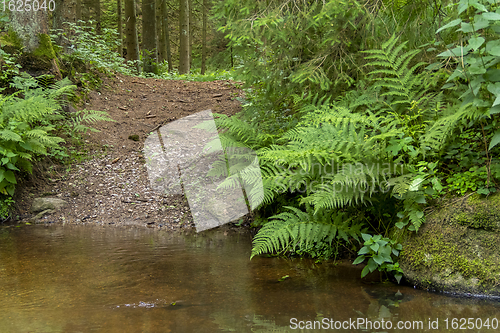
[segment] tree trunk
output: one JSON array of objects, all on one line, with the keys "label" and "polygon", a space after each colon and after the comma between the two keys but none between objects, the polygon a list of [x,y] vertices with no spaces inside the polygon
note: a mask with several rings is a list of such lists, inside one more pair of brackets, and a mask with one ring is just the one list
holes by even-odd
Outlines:
[{"label": "tree trunk", "polygon": [[79,21],[82,20],[82,0],[76,0],[76,6],[75,10],[76,20],[77,24],[79,24]]},{"label": "tree trunk", "polygon": [[[126,41],[125,41],[127,53],[126,58],[128,60],[138,60],[139,56],[138,39],[136,25],[136,15],[135,0],[124,0],[125,8],[125,14],[126,28],[125,33],[126,37]],[[141,71],[137,63],[137,65],[137,72]]]},{"label": "tree trunk", "polygon": [[57,44],[63,46],[64,52],[68,52],[69,48],[71,45],[71,40],[74,34],[74,29],[70,28],[70,26],[66,23],[76,23],[76,18],[77,0],[56,0],[55,4],[55,9],[53,13],[53,28],[57,30],[58,37],[55,40]]},{"label": "tree trunk", "polygon": [[90,9],[91,5],[90,1],[92,0],[81,0],[81,19],[86,22],[88,22],[90,19]]},{"label": "tree trunk", "polygon": [[156,39],[157,49],[158,59],[158,63],[162,63],[165,59],[166,55],[164,51],[163,29],[162,24],[163,26],[162,9],[162,2],[165,0],[156,0],[156,7],[155,11],[156,15]]},{"label": "tree trunk", "polygon": [[165,43],[166,59],[168,63],[168,72],[172,72],[173,68],[171,53],[170,42],[169,22],[168,17],[167,4],[166,0],[162,0],[162,9],[163,25],[162,23],[163,28],[162,33],[163,31],[163,40]]},{"label": "tree trunk", "polygon": [[100,35],[101,33],[102,35],[101,19],[101,15],[100,0],[94,0],[95,19],[96,23],[95,24],[96,34]]},{"label": "tree trunk", "polygon": [[142,42],[143,70],[147,73],[157,73],[157,60],[156,37],[156,17],[155,13],[156,5],[156,0],[142,0],[142,18],[143,16],[142,25],[143,25]]},{"label": "tree trunk", "polygon": [[37,11],[10,11],[10,27],[15,34],[22,40],[23,48],[23,55],[28,60],[33,57],[38,61],[32,61],[28,63],[43,64],[34,69],[51,69],[53,75],[58,79],[62,79],[55,53],[49,34],[48,12],[43,10]]},{"label": "tree trunk", "polygon": [[192,45],[194,38],[193,39],[194,28],[193,30],[194,23],[194,19],[193,15],[194,13],[193,6],[193,2],[192,0],[188,0],[188,7],[189,12],[188,17],[189,15],[189,41],[188,46],[190,58],[189,59],[189,68],[191,68],[192,62]]},{"label": "tree trunk", "polygon": [[119,41],[120,42],[118,46],[118,52],[122,57],[123,53],[123,29],[122,24],[123,26],[122,17],[122,0],[117,0],[117,30]]},{"label": "tree trunk", "polygon": [[202,50],[201,69],[201,74],[204,75],[206,70],[206,57],[207,53],[206,46],[207,24],[207,0],[203,0],[202,7],[202,11],[203,19],[202,17],[203,22],[202,31]]},{"label": "tree trunk", "polygon": [[185,74],[189,73],[190,69],[190,58],[189,41],[190,37],[189,20],[189,0],[179,0],[179,32],[180,36],[179,51],[180,54],[179,59],[179,74]]}]

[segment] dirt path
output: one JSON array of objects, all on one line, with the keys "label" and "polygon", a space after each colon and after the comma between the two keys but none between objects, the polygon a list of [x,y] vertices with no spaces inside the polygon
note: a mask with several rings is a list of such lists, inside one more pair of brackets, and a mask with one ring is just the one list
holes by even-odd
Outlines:
[{"label": "dirt path", "polygon": [[129,225],[173,229],[193,226],[191,214],[184,198],[180,195],[164,196],[152,190],[149,183],[143,152],[144,140],[151,131],[167,123],[194,113],[209,109],[213,112],[232,115],[242,110],[236,98],[243,93],[230,81],[200,82],[171,81],[152,79],[147,79],[118,75],[111,79],[106,79],[99,92],[91,92],[88,103],[83,106],[87,109],[107,111],[116,122],[102,122],[95,125],[101,132],[85,135],[87,152],[81,153],[84,161],[69,168],[59,167],[50,176],[38,179],[30,186],[21,186],[16,196],[17,214],[24,222],[34,217],[30,210],[33,199],[42,196],[59,197],[69,204],[59,211],[41,218],[38,222],[62,222],[83,224]]}]

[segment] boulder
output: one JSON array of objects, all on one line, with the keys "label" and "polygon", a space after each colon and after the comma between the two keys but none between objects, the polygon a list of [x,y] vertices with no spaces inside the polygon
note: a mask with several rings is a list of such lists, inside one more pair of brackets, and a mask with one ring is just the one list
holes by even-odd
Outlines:
[{"label": "boulder", "polygon": [[58,210],[67,205],[67,202],[58,198],[44,197],[42,198],[35,198],[32,204],[31,211],[34,213],[40,212],[52,209]]},{"label": "boulder", "polygon": [[423,289],[461,294],[467,294],[493,296],[500,296],[500,193],[486,198],[474,194],[463,198],[451,200],[437,208],[427,218],[427,222],[421,227],[417,233],[405,231],[400,240],[403,246],[399,262],[407,281]]}]

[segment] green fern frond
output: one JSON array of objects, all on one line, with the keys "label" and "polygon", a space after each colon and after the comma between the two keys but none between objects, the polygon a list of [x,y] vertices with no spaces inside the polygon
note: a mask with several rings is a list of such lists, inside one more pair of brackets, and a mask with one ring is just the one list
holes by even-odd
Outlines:
[{"label": "green fern frond", "polygon": [[6,141],[13,141],[18,142],[22,141],[22,137],[16,133],[11,131],[7,129],[1,129],[0,132],[0,139],[2,139]]},{"label": "green fern frond", "polygon": [[322,211],[315,214],[304,212],[294,207],[285,206],[291,211],[273,216],[271,221],[267,223],[262,227],[254,238],[251,258],[258,255],[266,253],[283,253],[289,251],[305,250],[315,243],[322,243],[331,244],[336,238],[340,238],[347,242],[352,238],[359,240],[362,226],[360,223],[353,223],[353,217],[347,218],[345,213],[333,211]]}]

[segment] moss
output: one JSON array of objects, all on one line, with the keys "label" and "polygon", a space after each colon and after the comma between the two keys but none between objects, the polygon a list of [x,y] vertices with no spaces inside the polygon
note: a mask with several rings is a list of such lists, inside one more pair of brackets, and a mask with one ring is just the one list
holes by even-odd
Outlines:
[{"label": "moss", "polygon": [[19,60],[21,64],[25,69],[37,71],[40,70],[44,71],[47,70],[54,70],[54,60],[56,66],[59,67],[60,65],[52,45],[49,35],[45,34],[39,34],[39,42],[37,48],[33,52],[29,53],[23,53]]},{"label": "moss", "polygon": [[499,228],[500,214],[499,196],[495,196],[488,199],[472,196],[467,199],[440,209],[428,217],[428,222],[420,229],[418,234],[409,234],[405,235],[403,244],[404,248],[401,254],[400,264],[408,279],[417,285],[431,289],[456,292],[481,293],[492,295],[500,295],[500,260],[499,256],[500,240]]},{"label": "moss", "polygon": [[39,45],[35,50],[33,53],[34,56],[41,57],[45,57],[50,60],[51,60],[57,57],[56,56],[52,43],[48,34],[39,34]]},{"label": "moss", "polygon": [[20,52],[23,48],[22,40],[11,28],[7,33],[0,35],[0,43],[2,47],[6,52],[11,53]]}]

